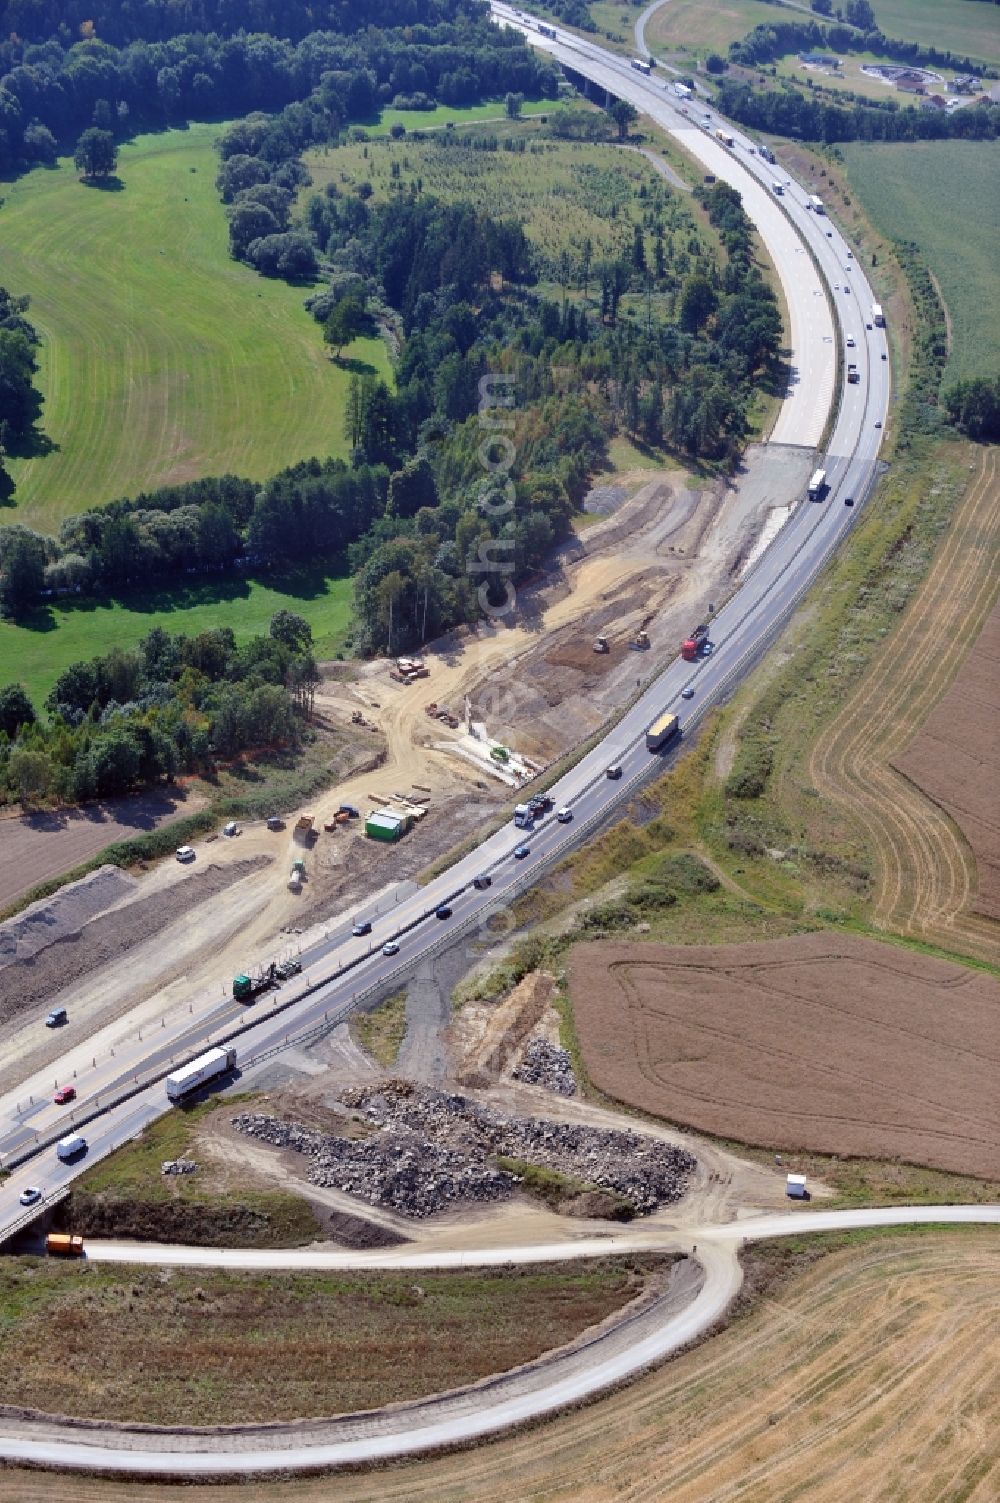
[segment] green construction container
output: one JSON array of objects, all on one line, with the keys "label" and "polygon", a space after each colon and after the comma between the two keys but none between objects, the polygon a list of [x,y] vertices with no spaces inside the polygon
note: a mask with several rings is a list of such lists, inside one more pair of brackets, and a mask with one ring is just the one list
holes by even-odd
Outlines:
[{"label": "green construction container", "polygon": [[368,837],[373,839],[391,843],[395,842],[404,834],[407,827],[406,822],[402,817],[383,810],[370,812],[366,819],[365,826],[365,832]]}]

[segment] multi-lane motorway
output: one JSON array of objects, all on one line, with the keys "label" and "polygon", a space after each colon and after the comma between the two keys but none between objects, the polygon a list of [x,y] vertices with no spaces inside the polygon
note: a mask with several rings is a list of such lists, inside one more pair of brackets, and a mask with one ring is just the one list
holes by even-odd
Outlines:
[{"label": "multi-lane motorway", "polygon": [[[555,41],[540,37],[530,21],[497,4],[497,19],[518,26],[560,60],[621,96],[669,130],[708,171],[738,188],[773,257],[791,314],[793,382],[776,428],[782,440],[813,447],[824,428],[835,389],[843,393],[823,460],[830,486],[821,502],[802,498],[783,529],[712,623],[713,653],[698,663],[670,661],[601,742],[552,788],[556,804],[572,809],[572,823],[559,824],[551,814],[526,835],[507,825],[435,880],[376,920],[372,937],[354,938],[346,925],[304,957],[305,971],[275,999],[264,999],[248,1010],[214,996],[193,997],[186,1012],[174,1010],[150,1036],[118,1040],[113,1058],[86,1045],[0,1101],[0,1162],[14,1170],[0,1188],[0,1242],[34,1213],[21,1208],[18,1194],[30,1183],[44,1189],[47,1200],[71,1182],[82,1165],[59,1163],[51,1146],[58,1133],[81,1122],[89,1144],[82,1166],[127,1140],[167,1108],[162,1079],[171,1063],[237,1031],[238,1062],[247,1062],[346,1015],[361,994],[386,984],[464,931],[472,933],[626,798],[663,763],[645,749],[645,729],[663,709],[675,709],[688,737],[709,708],[723,699],[765,650],[861,511],[872,484],[890,392],[884,330],[870,327],[871,288],[831,219],[807,209],[808,193],[783,175],[780,201],[770,189],[776,174],[737,130],[731,151],[712,137],[719,118],[699,106],[695,120],[660,80],[645,77],[595,45],[558,33]],[[839,374],[837,342],[850,338],[861,373],[861,383],[845,387]],[[73,1080],[79,1093],[72,1118],[50,1104],[53,1079]],[[614,762],[623,769],[620,780],[608,780],[605,769]],[[380,946],[397,940],[399,955],[386,956]],[[483,873],[492,880],[485,891],[471,885]],[[434,915],[443,902],[453,910],[444,922]]]}]

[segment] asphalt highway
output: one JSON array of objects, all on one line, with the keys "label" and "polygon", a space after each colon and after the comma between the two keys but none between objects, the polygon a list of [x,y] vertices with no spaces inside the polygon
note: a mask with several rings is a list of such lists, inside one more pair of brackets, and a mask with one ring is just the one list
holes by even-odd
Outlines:
[{"label": "asphalt highway", "polygon": [[[682,114],[661,80],[646,78],[591,43],[543,39],[507,7],[494,6],[498,19],[525,27],[530,38],[664,124],[712,172],[737,186],[770,247],[793,316],[794,382],[778,426],[802,422],[809,447],[818,439],[838,377],[834,321],[839,339],[853,338],[862,381],[845,386],[825,456],[830,488],[819,502],[802,498],[788,521],[711,623],[712,652],[698,662],[669,661],[600,743],[550,789],[556,804],[573,811],[568,825],[548,815],[529,833],[507,825],[430,884],[405,897],[376,922],[371,937],[353,938],[344,924],[305,959],[302,975],[246,1008],[216,994],[197,996],[142,1037],[117,1041],[114,1058],[87,1045],[0,1100],[0,1163],[14,1171],[0,1186],[0,1244],[39,1211],[20,1207],[19,1194],[29,1184],[44,1190],[44,1202],[59,1194],[87,1164],[120,1145],[169,1108],[162,1079],[172,1066],[234,1035],[239,1067],[332,1025],[363,997],[404,977],[414,965],[464,933],[473,935],[661,768],[678,743],[655,756],[646,749],[645,730],[664,709],[678,713],[682,740],[725,697],[766,650],[860,513],[875,477],[881,428],[889,410],[889,371],[884,330],[870,328],[871,289],[831,220],[806,209],[807,192],[789,180],[780,202],[766,187],[775,172],[737,131],[732,152],[711,137],[718,119],[712,114],[699,125]],[[82,1127],[88,1150],[73,1164],[57,1160],[53,1145],[62,1132]],[[69,1112],[50,1103],[54,1082],[74,1082],[79,1096]],[[472,887],[473,878],[486,874],[492,883],[486,891]],[[399,944],[399,954],[386,956],[380,947],[389,940]],[[434,916],[443,903],[453,910],[447,921]],[[605,775],[612,763],[622,768],[614,782]],[[818,267],[829,290],[816,292]]]},{"label": "asphalt highway", "polygon": [[724,1313],[741,1286],[737,1247],[745,1240],[817,1230],[917,1224],[1000,1224],[1000,1207],[941,1207],[776,1214],[749,1221],[689,1228],[680,1236],[664,1228],[657,1239],[626,1236],[465,1252],[414,1253],[408,1250],[366,1254],[220,1252],[216,1250],[93,1245],[92,1261],[262,1269],[399,1268],[410,1270],[543,1262],[607,1256],[612,1253],[695,1247],[701,1277],[689,1298],[658,1300],[642,1317],[605,1332],[576,1351],[554,1353],[527,1372],[502,1375],[480,1388],[340,1420],[314,1421],[303,1427],[280,1424],[211,1433],[132,1426],[99,1426],[0,1417],[0,1457],[7,1462],[152,1477],[176,1476],[188,1479],[344,1467],[406,1457],[437,1448],[472,1443],[586,1399],[635,1376],[706,1332]]}]

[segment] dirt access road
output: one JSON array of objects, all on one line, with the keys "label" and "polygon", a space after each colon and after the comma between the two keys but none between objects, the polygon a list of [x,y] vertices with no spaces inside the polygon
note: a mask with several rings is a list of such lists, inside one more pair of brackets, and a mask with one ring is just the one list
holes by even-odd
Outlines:
[{"label": "dirt access road", "polygon": [[[252,1503],[360,1503],[682,1503],[785,1503],[806,1496],[814,1503],[861,1499],[868,1503],[937,1503],[964,1478],[966,1503],[991,1503],[996,1495],[1000,1400],[994,1379],[1000,1357],[993,1311],[1000,1296],[1000,1244],[991,1230],[922,1234],[900,1232],[829,1254],[788,1281],[723,1333],[608,1398],[524,1433],[462,1453],[368,1474],[281,1481],[244,1480],[238,1492]],[[81,1503],[232,1503],[233,1484],[190,1487],[75,1476],[71,1495]],[[64,1503],[67,1485],[64,1476],[13,1469],[0,1474],[0,1503]]]},{"label": "dirt access road", "polygon": [[[674,1281],[636,1317],[600,1330],[587,1340],[472,1391],[461,1391],[356,1417],[238,1431],[151,1431],[145,1427],[65,1425],[54,1417],[0,1416],[0,1455],[7,1460],[148,1476],[242,1476],[247,1470],[287,1472],[366,1463],[444,1446],[479,1441],[500,1429],[551,1413],[632,1377],[705,1333],[719,1320],[739,1290],[742,1276],[735,1251],[743,1240],[801,1234],[806,1226],[818,1232],[937,1223],[972,1225],[1000,1224],[1000,1207],[953,1207],[939,1206],[790,1214],[697,1229],[700,1279],[679,1289]],[[203,1266],[213,1253],[231,1267],[288,1267],[289,1253],[121,1247],[94,1245],[94,1258]],[[406,1249],[398,1253],[300,1254],[300,1266],[335,1267],[352,1258],[359,1266],[439,1267],[480,1265],[494,1254],[426,1253]],[[533,1263],[595,1257],[636,1249],[635,1238],[624,1235],[550,1247],[506,1248],[503,1262]]]},{"label": "dirt access road", "polygon": [[969,486],[924,583],[860,687],[816,742],[809,763],[810,778],[820,793],[838,801],[861,824],[878,862],[878,887],[873,921],[883,927],[996,962],[1000,957],[1000,926],[991,918],[972,910],[977,878],[974,854],[949,814],[897,768],[928,715],[950,685],[994,607],[1000,582],[995,563],[1000,532],[1000,484],[997,448],[981,448]]}]

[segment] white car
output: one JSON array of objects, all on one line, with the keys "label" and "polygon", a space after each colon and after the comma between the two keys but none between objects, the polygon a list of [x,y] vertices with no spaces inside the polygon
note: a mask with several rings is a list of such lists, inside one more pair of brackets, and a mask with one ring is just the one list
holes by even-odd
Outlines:
[{"label": "white car", "polygon": [[42,1192],[40,1188],[28,1186],[22,1191],[19,1198],[21,1206],[30,1206],[38,1202],[42,1197]]},{"label": "white car", "polygon": [[391,940],[382,945],[382,952],[384,956],[392,956],[398,954],[400,950],[400,946],[398,942]]},{"label": "white car", "polygon": [[848,336],[845,341],[848,348],[854,348],[856,343],[854,338],[852,336]]},{"label": "white car", "polygon": [[558,823],[567,823],[571,822],[573,818],[573,814],[571,808],[564,807],[557,810],[556,816]]},{"label": "white car", "polygon": [[195,849],[188,845],[178,847],[175,854],[176,858],[179,862],[186,863],[194,860],[196,856]]}]

